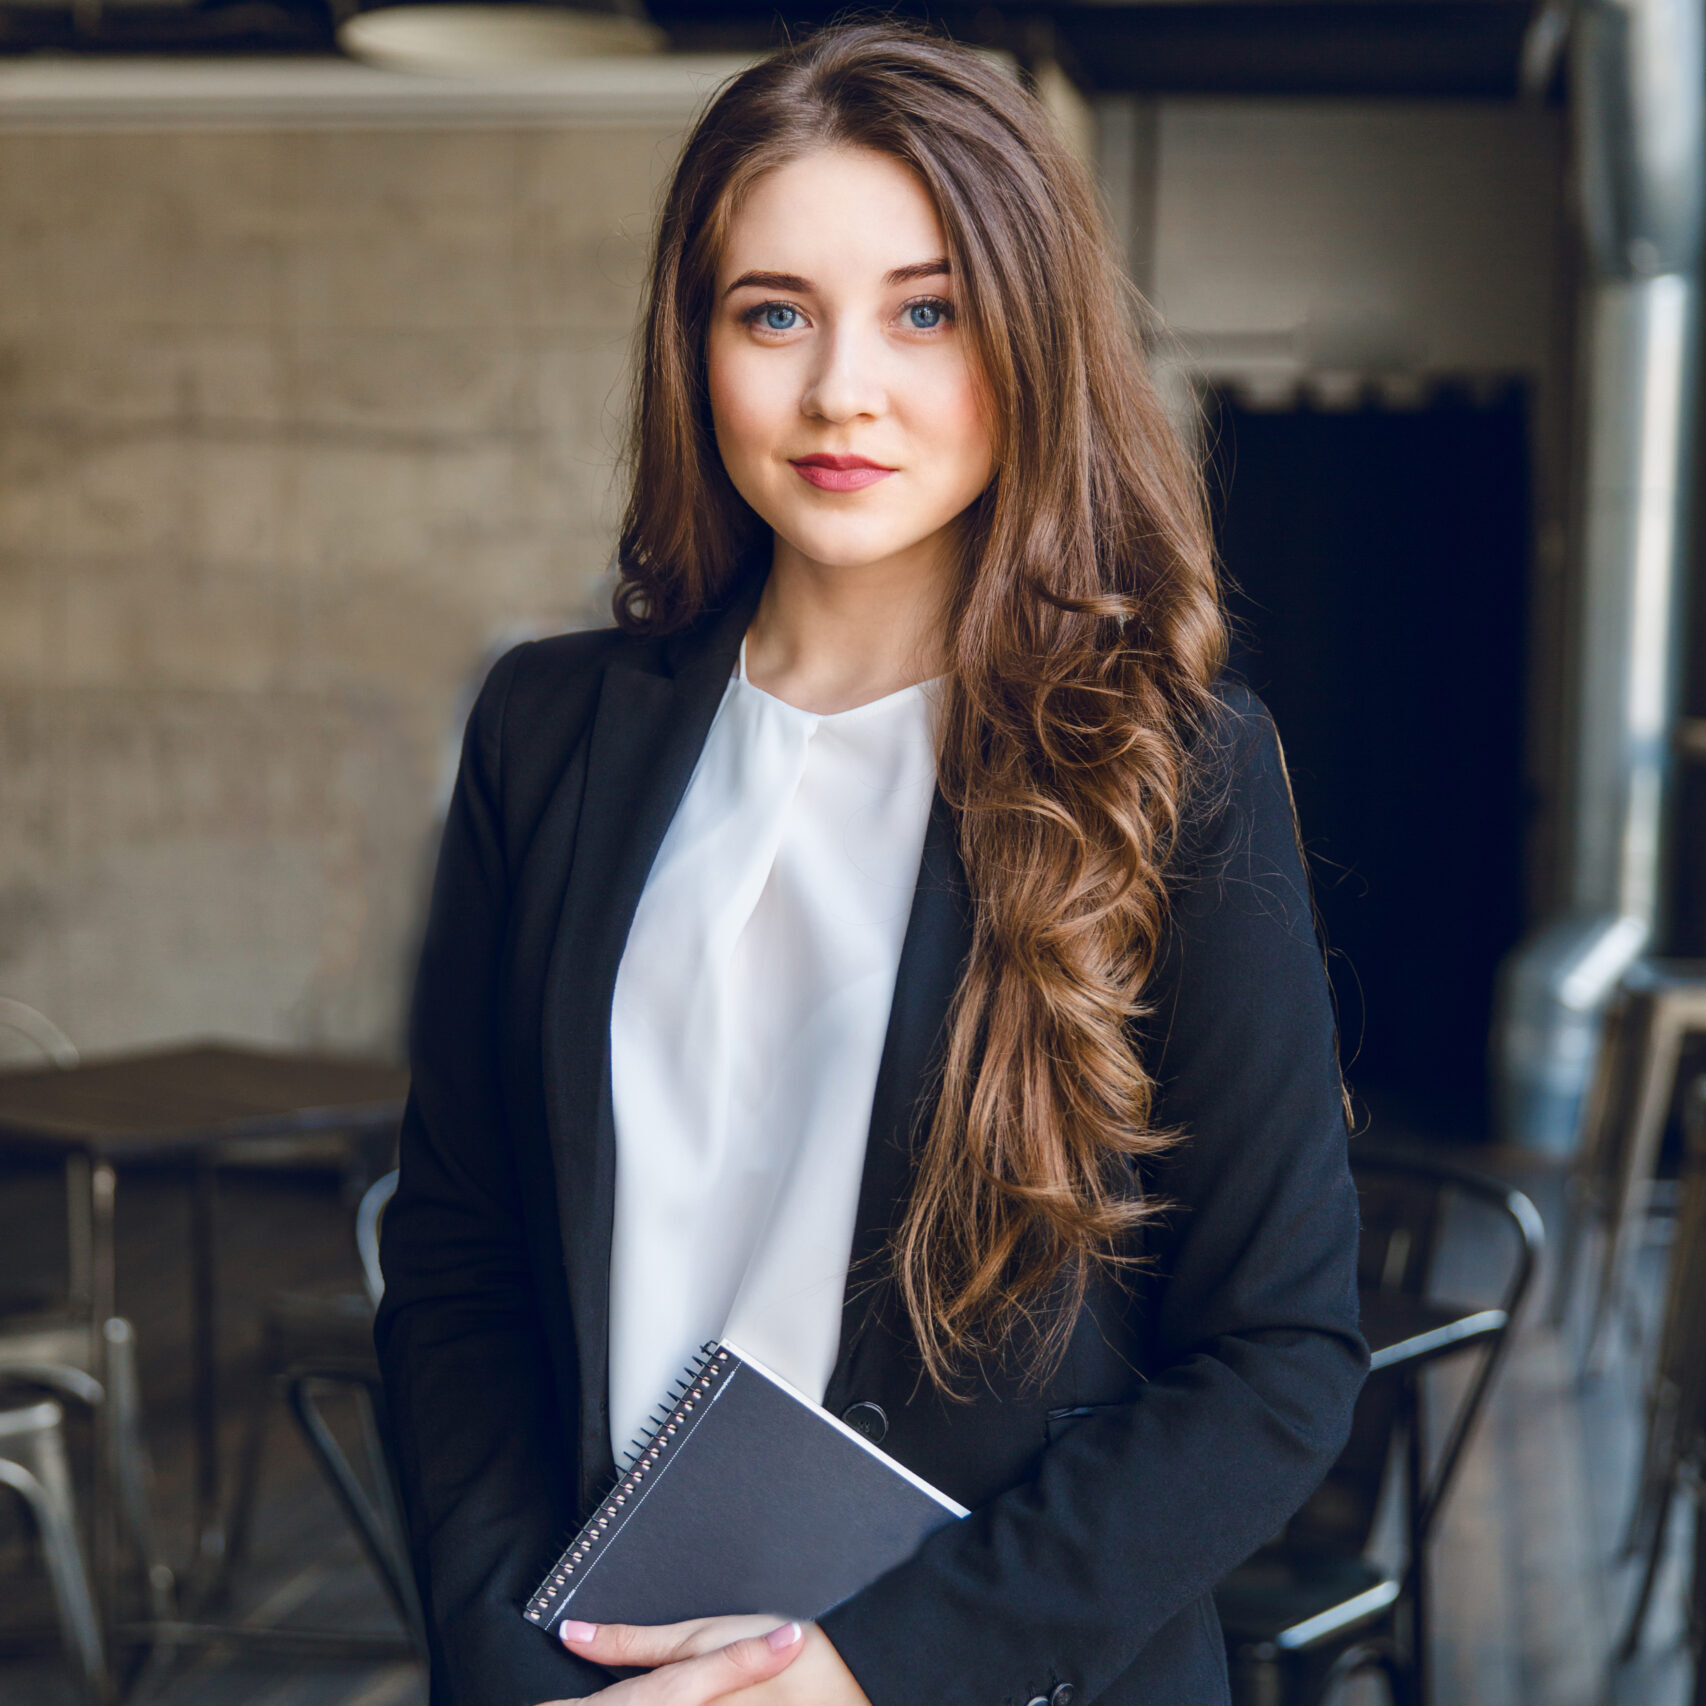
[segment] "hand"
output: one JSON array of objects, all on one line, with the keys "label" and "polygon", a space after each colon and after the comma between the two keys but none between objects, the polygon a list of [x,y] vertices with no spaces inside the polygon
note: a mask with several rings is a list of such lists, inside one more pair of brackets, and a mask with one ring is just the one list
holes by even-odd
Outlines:
[{"label": "hand", "polygon": [[[621,1681],[582,1700],[602,1702],[607,1706],[701,1706],[762,1684],[792,1665],[804,1650],[801,1625],[764,1618],[702,1620],[703,1623],[742,1624],[742,1631],[724,1630],[721,1642],[696,1644],[691,1653],[682,1645],[679,1656],[642,1675]],[[600,1663],[631,1665],[641,1660],[605,1658],[600,1650]],[[590,1656],[596,1643],[564,1643]],[[574,1701],[553,1701],[542,1706],[578,1706]]]},{"label": "hand", "polygon": [[[777,1638],[786,1629],[798,1627],[770,1617],[717,1617],[659,1626],[590,1625],[566,1620],[559,1630],[566,1647],[584,1657],[613,1668],[646,1667],[652,1673],[641,1682],[659,1684],[689,1665],[699,1665],[735,1645]],[[733,1686],[728,1692],[745,1706],[870,1706],[870,1702],[826,1635],[816,1625],[807,1624],[789,1650],[794,1656],[784,1665]],[[649,1706],[652,1695],[633,1696],[633,1706]],[[657,1699],[675,1706],[674,1698],[660,1694]]]}]

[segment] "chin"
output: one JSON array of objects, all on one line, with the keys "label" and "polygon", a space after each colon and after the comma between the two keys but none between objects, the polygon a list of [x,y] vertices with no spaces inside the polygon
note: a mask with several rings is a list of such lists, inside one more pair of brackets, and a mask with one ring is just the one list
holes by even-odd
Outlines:
[{"label": "chin", "polygon": [[827,567],[853,569],[888,559],[919,544],[935,530],[881,529],[853,526],[777,526],[773,523],[773,530],[806,558]]}]

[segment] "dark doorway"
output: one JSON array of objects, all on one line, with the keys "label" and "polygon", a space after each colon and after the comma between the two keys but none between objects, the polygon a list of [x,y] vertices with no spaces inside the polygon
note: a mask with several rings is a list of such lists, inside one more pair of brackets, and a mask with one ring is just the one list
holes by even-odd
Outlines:
[{"label": "dark doorway", "polygon": [[1234,668],[1269,704],[1284,742],[1327,942],[1349,1081],[1381,1119],[1445,1137],[1480,1138],[1487,1130],[1487,1042],[1496,965],[1522,932],[1523,682],[1530,520],[1525,397],[1514,387],[1488,399],[1443,392],[1421,409],[1254,410],[1229,397],[1218,404],[1219,542],[1233,586]]}]

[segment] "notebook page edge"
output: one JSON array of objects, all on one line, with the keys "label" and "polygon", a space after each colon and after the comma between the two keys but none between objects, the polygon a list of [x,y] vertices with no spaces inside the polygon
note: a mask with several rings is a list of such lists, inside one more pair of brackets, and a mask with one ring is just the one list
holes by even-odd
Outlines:
[{"label": "notebook page edge", "polygon": [[720,1340],[720,1346],[734,1354],[742,1364],[769,1381],[789,1396],[809,1409],[868,1454],[907,1481],[957,1518],[969,1516],[969,1510],[894,1458],[883,1452],[846,1423],[812,1399],[786,1379],[731,1340]]}]

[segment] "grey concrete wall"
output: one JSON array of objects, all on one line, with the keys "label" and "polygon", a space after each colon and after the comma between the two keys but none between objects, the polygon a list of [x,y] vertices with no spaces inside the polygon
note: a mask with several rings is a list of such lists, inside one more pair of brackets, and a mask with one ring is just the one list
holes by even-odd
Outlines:
[{"label": "grey concrete wall", "polygon": [[[463,684],[496,637],[512,626],[594,620],[613,527],[611,473],[650,208],[682,120],[613,127],[604,123],[506,129],[0,132],[0,992],[33,1001],[91,1051],[203,1033],[370,1049],[396,1045],[444,758]],[[1561,505],[1557,128],[1553,115],[1496,106],[1169,101],[1124,131],[1140,155],[1119,205],[1155,296],[1204,369],[1238,383],[1288,385],[1334,366],[1529,374],[1539,393],[1542,588],[1555,572],[1545,530]]]},{"label": "grey concrete wall", "polygon": [[212,1032],[274,1042],[389,1049],[396,1045],[444,758],[462,687],[496,637],[512,627],[591,619],[614,528],[612,470],[650,205],[675,137],[651,128],[0,135],[0,991],[40,1006],[89,1051]]},{"label": "grey concrete wall", "polygon": [[1556,362],[1562,268],[1563,125],[1554,110],[1498,102],[1176,100],[1160,104],[1152,286],[1157,304],[1210,370],[1255,385],[1267,370],[1283,382],[1301,373],[1345,371],[1546,376]]}]

